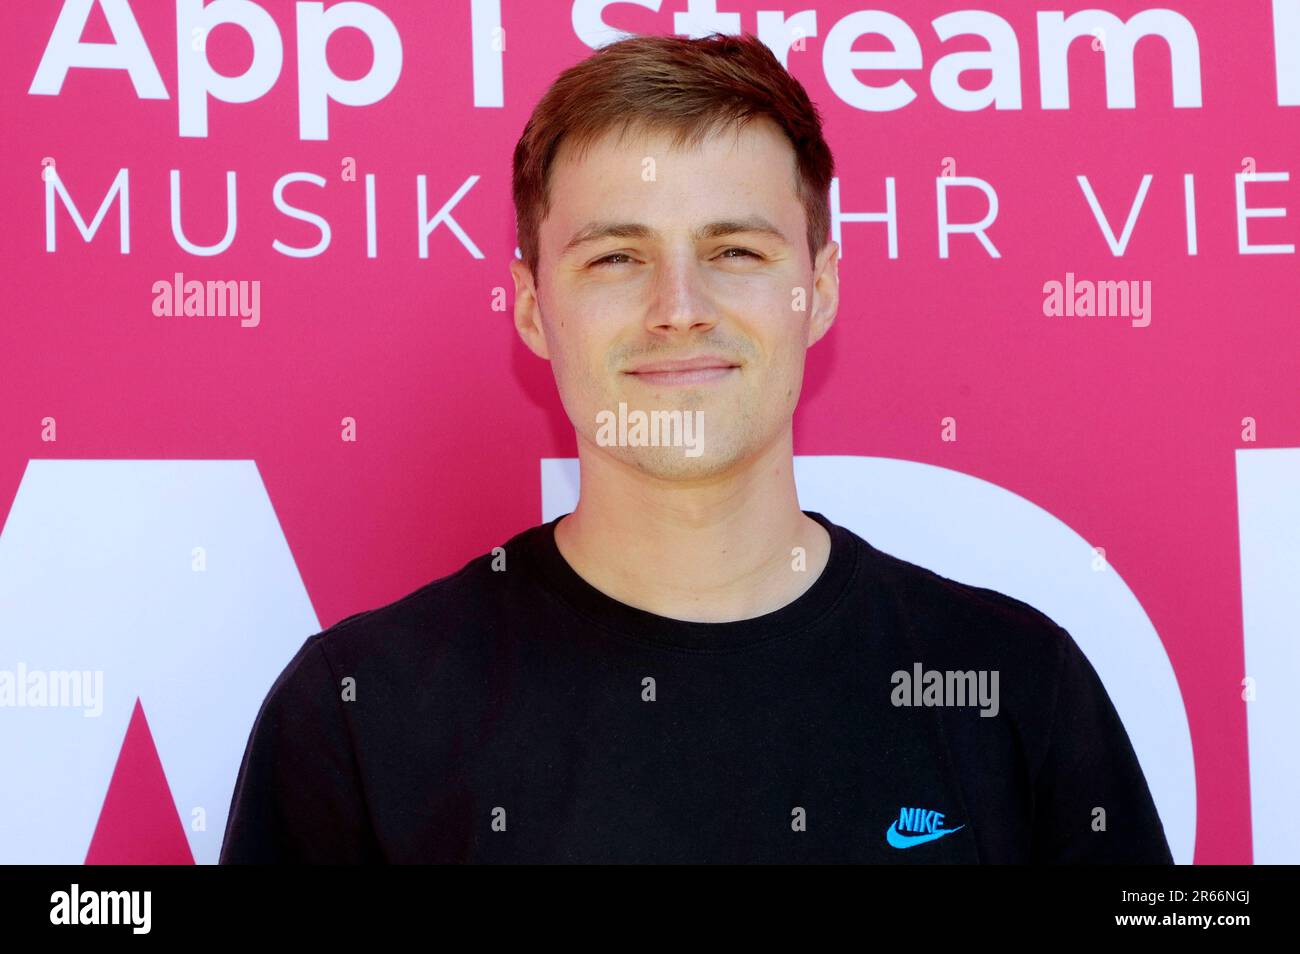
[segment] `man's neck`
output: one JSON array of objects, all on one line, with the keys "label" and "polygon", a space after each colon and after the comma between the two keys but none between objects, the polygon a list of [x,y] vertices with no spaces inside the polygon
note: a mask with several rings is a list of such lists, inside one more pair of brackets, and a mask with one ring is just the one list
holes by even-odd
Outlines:
[{"label": "man's neck", "polygon": [[800,511],[793,476],[792,437],[788,427],[782,437],[734,473],[693,483],[653,478],[594,449],[580,447],[581,489],[578,507],[555,526],[556,544],[567,563],[588,583],[622,603],[673,619],[707,622],[733,621],[762,615],[786,606],[814,584],[829,559],[830,539],[826,529]]}]

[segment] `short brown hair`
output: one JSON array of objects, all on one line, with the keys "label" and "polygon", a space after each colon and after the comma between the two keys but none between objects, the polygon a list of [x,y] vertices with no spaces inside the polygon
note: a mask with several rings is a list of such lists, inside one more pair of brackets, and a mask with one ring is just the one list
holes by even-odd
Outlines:
[{"label": "short brown hair", "polygon": [[549,173],[562,140],[580,151],[615,126],[673,133],[673,146],[697,145],[710,133],[735,123],[738,129],[755,116],[766,116],[777,124],[789,140],[797,157],[796,193],[804,206],[810,259],[814,259],[828,238],[830,223],[828,192],[834,173],[833,155],[823,137],[821,115],[805,90],[757,36],[714,33],[700,38],[654,35],[630,37],[605,46],[560,74],[538,102],[513,153],[513,196],[516,213],[516,232],[522,259],[537,279],[540,225],[549,211]]}]

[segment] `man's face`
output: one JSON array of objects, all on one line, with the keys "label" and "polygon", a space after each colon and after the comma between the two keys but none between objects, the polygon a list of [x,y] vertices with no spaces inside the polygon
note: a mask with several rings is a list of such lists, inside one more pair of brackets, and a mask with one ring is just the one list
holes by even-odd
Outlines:
[{"label": "man's face", "polygon": [[[838,303],[838,245],[829,241],[813,262],[808,259],[804,210],[795,193],[795,152],[773,122],[763,119],[707,138],[699,147],[672,151],[669,134],[629,133],[620,144],[610,132],[579,159],[562,144],[551,174],[551,211],[540,227],[539,289],[520,260],[511,263],[516,290],[515,322],[521,336],[536,354],[551,361],[561,399],[585,452],[608,454],[648,474],[665,479],[695,479],[728,473],[785,434],[801,389],[806,349],[829,329]],[[683,446],[634,446],[609,442],[622,402],[631,424],[637,412],[676,411],[698,426],[694,455]],[[655,366],[691,359],[709,367],[661,372]]]}]

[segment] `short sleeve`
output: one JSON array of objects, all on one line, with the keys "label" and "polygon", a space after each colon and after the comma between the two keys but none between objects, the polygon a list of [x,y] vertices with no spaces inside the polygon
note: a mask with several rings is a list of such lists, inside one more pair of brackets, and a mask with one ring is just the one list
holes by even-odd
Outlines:
[{"label": "short sleeve", "polygon": [[1128,864],[1173,864],[1164,829],[1130,739],[1096,671],[1068,632],[1061,628],[1062,654],[1049,739],[1044,758],[1034,777],[1033,858],[1037,863]]},{"label": "short sleeve", "polygon": [[219,860],[220,864],[265,864],[278,863],[345,864],[381,861],[358,777],[352,745],[342,709],[341,686],[332,673],[318,635],[310,637],[274,682],[255,719],[236,782]]}]

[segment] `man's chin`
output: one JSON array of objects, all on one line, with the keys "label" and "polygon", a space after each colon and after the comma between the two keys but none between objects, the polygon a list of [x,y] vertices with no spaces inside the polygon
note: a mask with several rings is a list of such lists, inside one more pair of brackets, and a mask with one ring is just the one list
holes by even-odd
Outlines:
[{"label": "man's chin", "polygon": [[663,480],[682,481],[706,479],[726,472],[735,465],[735,457],[730,454],[722,454],[706,445],[701,447],[676,446],[608,448],[615,451],[621,461],[648,476]]}]

